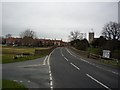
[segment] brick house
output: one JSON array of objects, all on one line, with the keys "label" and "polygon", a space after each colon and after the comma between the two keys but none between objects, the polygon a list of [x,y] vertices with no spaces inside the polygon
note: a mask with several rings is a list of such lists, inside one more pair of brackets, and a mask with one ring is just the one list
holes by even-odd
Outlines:
[{"label": "brick house", "polygon": [[[46,39],[32,39],[31,42],[32,47],[33,46],[37,46],[35,45],[40,46],[51,46],[55,45],[58,46],[62,46],[66,44],[66,43],[61,40],[58,40],[54,39],[56,40]],[[24,45],[24,43],[22,39],[23,38],[19,38],[9,37],[11,38],[6,38],[6,44],[9,45],[18,45],[16,46]]]}]

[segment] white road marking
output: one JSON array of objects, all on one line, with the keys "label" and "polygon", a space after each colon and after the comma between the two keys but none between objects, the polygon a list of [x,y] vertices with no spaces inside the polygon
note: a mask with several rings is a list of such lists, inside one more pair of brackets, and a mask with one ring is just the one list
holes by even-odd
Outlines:
[{"label": "white road marking", "polygon": [[112,90],[110,88],[99,81],[88,74],[86,74],[87,76],[96,82],[109,90]]},{"label": "white road marking", "polygon": [[51,87],[53,84],[53,82],[51,80],[50,83]]},{"label": "white road marking", "polygon": [[73,56],[75,57],[77,56],[74,56],[66,47],[66,49],[68,52],[69,53]]},{"label": "white road marking", "polygon": [[53,86],[49,87],[52,89],[50,90],[53,90]]},{"label": "white road marking", "polygon": [[51,71],[48,72],[51,73]]},{"label": "white road marking", "polygon": [[50,60],[49,62],[51,54],[53,53],[55,49],[49,54],[49,55],[47,59],[47,63],[49,67],[49,71],[50,81],[50,86],[51,90],[53,90],[53,86],[52,75],[50,65]]},{"label": "white road marking", "polygon": [[44,60],[42,65],[46,65],[46,61],[48,57],[48,55],[47,55]]},{"label": "white road marking", "polygon": [[18,66],[19,67],[25,67],[23,68],[28,67],[34,67],[41,66],[41,64],[33,64],[35,65],[30,65]]},{"label": "white road marking", "polygon": [[60,50],[62,56],[64,57],[63,53],[62,52],[62,47]]},{"label": "white road marking", "polygon": [[50,81],[52,81],[52,77],[50,77]]},{"label": "white road marking", "polygon": [[67,61],[69,60],[65,57],[63,58]]},{"label": "white road marking", "polygon": [[50,78],[52,76],[51,72],[50,74]]},{"label": "white road marking", "polygon": [[[103,68],[95,64],[88,61],[81,58],[79,59],[85,62],[94,66],[100,69],[103,69],[104,70],[112,73],[120,76],[120,74],[116,72],[109,70]],[[67,51],[73,56],[77,58],[75,55],[74,55],[66,48]]]},{"label": "white road marking", "polygon": [[69,63],[77,69],[79,70],[81,69],[72,63]]}]

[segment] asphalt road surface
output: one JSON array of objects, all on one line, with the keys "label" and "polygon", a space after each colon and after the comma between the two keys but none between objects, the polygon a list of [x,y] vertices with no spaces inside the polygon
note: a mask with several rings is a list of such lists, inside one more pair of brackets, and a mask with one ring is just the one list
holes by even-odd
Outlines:
[{"label": "asphalt road surface", "polygon": [[82,58],[71,50],[65,47],[59,47],[55,49],[49,54],[49,55],[43,58],[38,59],[29,61],[20,62],[8,64],[3,64],[2,68],[3,72],[2,74],[4,79],[8,79],[21,83],[23,83],[26,87],[31,88],[52,88],[50,89],[59,88],[98,88],[107,89],[111,90],[115,88],[120,89],[119,84],[120,74],[118,69],[111,67],[107,65],[102,64],[99,62],[94,61],[96,60]]},{"label": "asphalt road surface", "polygon": [[119,70],[100,63],[93,60],[88,59],[84,59],[80,57],[72,51],[66,48],[61,47],[56,49],[51,53],[49,63],[50,61],[50,69],[52,73],[51,73],[52,78],[51,83],[51,88],[100,88],[107,89],[112,90],[110,89],[118,88],[120,89],[118,84],[119,84],[120,75],[119,72],[118,74]]},{"label": "asphalt road surface", "polygon": [[32,60],[28,61],[20,62],[5,64],[2,65],[2,77],[3,79],[7,79],[15,81],[19,83],[25,84],[24,85],[28,88],[48,88],[50,87],[49,80],[49,71],[48,66],[46,62],[47,56],[46,57],[37,59],[36,60]]}]

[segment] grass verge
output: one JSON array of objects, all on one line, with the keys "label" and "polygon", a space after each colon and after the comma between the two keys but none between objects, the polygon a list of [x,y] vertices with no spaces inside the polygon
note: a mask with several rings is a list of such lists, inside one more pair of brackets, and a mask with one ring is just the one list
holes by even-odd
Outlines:
[{"label": "grass verge", "polygon": [[[36,47],[38,48],[23,47],[17,47],[3,46],[2,49],[2,54],[0,56],[2,56],[2,62],[3,64],[6,63],[20,62],[21,61],[31,60],[35,59],[40,58],[47,55],[47,53],[48,55],[50,50],[49,49],[51,48],[40,48]],[[17,59],[13,57],[16,56],[18,54],[22,54],[23,53],[30,53],[30,55],[25,56],[17,58]],[[39,54],[35,54],[35,51],[36,49],[42,51],[42,52],[45,51],[46,51],[46,52]]]},{"label": "grass verge", "polygon": [[2,90],[19,90],[17,89],[24,90],[28,90],[28,88],[27,88],[23,85],[20,83],[15,82],[10,80],[4,80],[6,79],[2,80]]},{"label": "grass verge", "polygon": [[[69,47],[72,51],[76,52],[78,54],[84,58],[88,58],[88,55],[87,54],[88,54],[88,51],[90,51],[91,53],[96,54],[97,53],[97,54],[100,54],[101,53],[101,50],[100,49],[98,50],[97,49],[92,49],[87,51],[82,51],[82,50],[79,50],[72,47]],[[105,64],[113,66],[114,67],[120,68],[120,61],[118,60],[117,62],[116,60],[106,60],[106,59],[101,59],[101,58],[100,59],[94,59],[95,60]],[[90,59],[91,57],[89,56]],[[93,59],[93,58],[92,58]]]}]

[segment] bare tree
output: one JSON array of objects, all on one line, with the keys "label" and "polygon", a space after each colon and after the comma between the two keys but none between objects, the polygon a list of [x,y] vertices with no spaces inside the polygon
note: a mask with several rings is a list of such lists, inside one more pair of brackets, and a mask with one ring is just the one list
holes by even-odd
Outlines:
[{"label": "bare tree", "polygon": [[27,46],[33,46],[34,42],[33,44],[34,38],[36,38],[36,36],[35,32],[29,29],[28,29],[26,30],[25,31],[20,33],[20,37],[22,38],[22,45]]},{"label": "bare tree", "polygon": [[110,22],[106,24],[103,28],[102,34],[106,39],[111,40],[120,40],[120,23],[112,22]]},{"label": "bare tree", "polygon": [[12,37],[12,34],[9,34],[5,35],[6,38],[8,38]]},{"label": "bare tree", "polygon": [[84,34],[79,32],[80,31],[71,31],[69,36],[68,36],[70,40],[75,40],[80,39],[80,40],[84,38]]},{"label": "bare tree", "polygon": [[29,29],[25,30],[25,31],[20,33],[20,37],[23,38],[27,37],[32,38],[36,38],[36,36],[35,32]]}]

